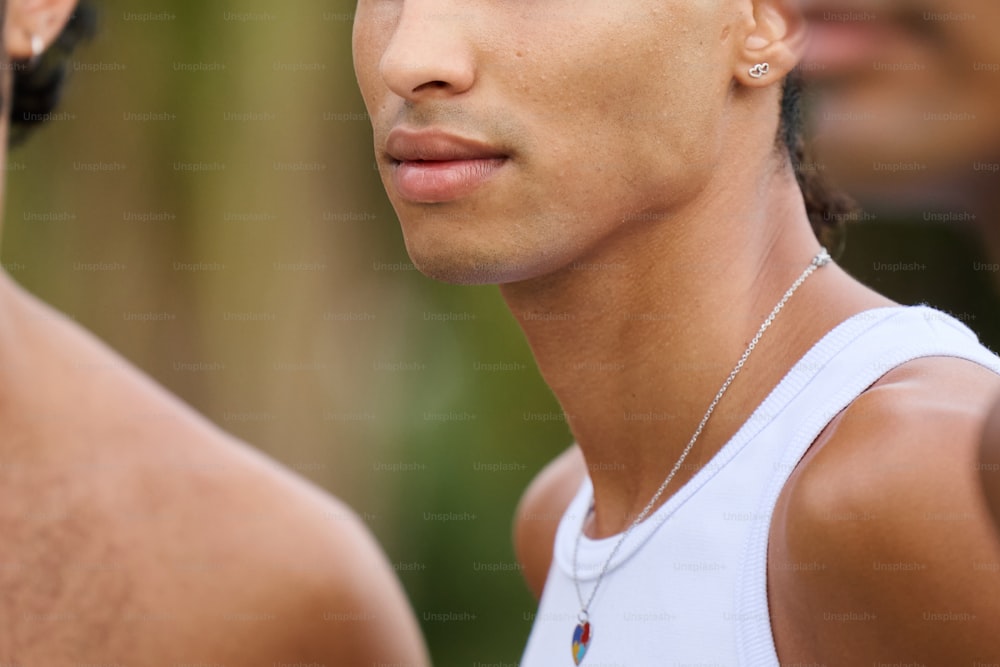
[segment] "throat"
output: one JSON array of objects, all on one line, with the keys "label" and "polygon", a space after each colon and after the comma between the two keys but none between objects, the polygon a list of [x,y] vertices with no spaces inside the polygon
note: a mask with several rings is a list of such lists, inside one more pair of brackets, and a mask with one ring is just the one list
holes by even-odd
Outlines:
[{"label": "throat", "polygon": [[[624,532],[650,515],[714,458],[814,340],[802,332],[809,324],[795,313],[795,296],[815,273],[824,269],[830,258],[822,252],[812,258],[799,264],[799,271],[771,293],[774,300],[763,308],[734,308],[728,315],[715,310],[706,313],[697,303],[688,309],[689,317],[665,320],[621,318],[594,331],[578,344],[551,348],[545,341],[546,358],[538,361],[566,414],[568,423],[582,451],[594,489],[595,510],[587,524],[586,535],[597,540]],[[533,347],[548,336],[534,331]]]}]

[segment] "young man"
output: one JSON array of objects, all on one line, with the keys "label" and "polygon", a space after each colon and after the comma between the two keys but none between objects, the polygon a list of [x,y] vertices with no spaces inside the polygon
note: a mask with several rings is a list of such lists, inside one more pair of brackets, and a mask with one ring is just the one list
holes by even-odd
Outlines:
[{"label": "young man", "polygon": [[779,124],[783,78],[798,64],[806,29],[790,0],[645,0],[525,3],[445,0],[359,0],[354,37],[355,68],[373,125],[376,158],[414,263],[428,275],[458,283],[497,282],[566,414],[577,444],[543,471],[524,496],[514,532],[528,584],[542,598],[523,666],[593,665],[968,664],[1000,658],[998,577],[972,565],[1000,558],[973,480],[977,433],[1000,366],[960,324],[933,310],[900,308],[850,278],[820,252],[788,155],[791,115]]},{"label": "young man", "polygon": [[[361,521],[347,507],[215,428],[81,329],[24,292],[5,273],[0,275],[0,526],[4,541],[0,567],[0,665],[30,667],[227,665],[232,666],[426,664],[426,653],[415,621],[393,572]],[[53,99],[55,79],[33,75],[32,64],[59,34],[75,6],[74,0],[5,0],[4,8],[0,140],[5,146],[12,107],[45,113],[35,105]],[[15,68],[19,85],[11,86]]]},{"label": "young man", "polygon": [[[996,255],[1000,250],[1000,111],[1000,43],[994,35],[1000,24],[1000,4],[992,0],[885,0],[876,4],[851,0],[802,0],[812,32],[806,70],[819,86],[815,112],[821,139],[820,154],[846,188],[872,201],[887,201],[904,210],[939,208],[942,197],[975,218],[982,234]],[[996,520],[1000,523],[1000,402],[993,408],[984,437],[980,470],[986,495]],[[879,165],[896,165],[900,168],[880,169]]]}]

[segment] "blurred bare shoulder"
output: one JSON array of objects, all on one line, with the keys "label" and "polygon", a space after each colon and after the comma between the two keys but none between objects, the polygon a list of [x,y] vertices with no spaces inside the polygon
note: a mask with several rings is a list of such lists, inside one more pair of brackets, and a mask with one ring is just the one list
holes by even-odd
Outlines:
[{"label": "blurred bare shoulder", "polygon": [[224,664],[269,667],[284,662],[308,661],[342,665],[427,665],[426,651],[413,614],[390,566],[364,523],[343,503],[215,427],[85,332],[51,314],[45,325],[26,331],[18,351],[21,362],[0,386],[0,419],[5,437],[0,440],[0,527],[6,542],[0,570],[0,663],[52,666],[117,663],[133,665]]},{"label": "blurred bare shoulder", "polygon": [[[991,409],[984,428],[980,448],[980,477],[986,499],[1000,537],[1000,400],[996,400]],[[994,398],[1000,399],[1000,396]]]},{"label": "blurred bare shoulder", "polygon": [[537,599],[541,597],[551,562],[556,531],[561,517],[577,492],[586,474],[586,464],[578,447],[574,445],[548,464],[534,479],[523,494],[516,511],[514,527],[514,545],[516,556],[522,567],[522,573],[529,588]]},{"label": "blurred bare shoulder", "polygon": [[1000,621],[1000,548],[980,489],[978,470],[978,444],[989,401],[1000,385],[997,375],[974,364],[957,359],[933,358],[916,360],[890,372],[834,419],[800,464],[782,491],[771,527],[768,572],[772,627],[781,662],[820,662],[835,654],[843,664],[914,661],[927,665],[976,664],[1000,656],[1000,640],[995,631]]},{"label": "blurred bare shoulder", "polygon": [[[213,562],[221,566],[222,583],[214,602],[223,615],[241,613],[229,597],[238,591],[248,612],[262,614],[256,648],[240,658],[268,665],[309,663],[368,666],[374,664],[425,665],[429,663],[419,628],[405,595],[386,557],[363,522],[349,507],[305,481],[265,460],[234,473],[229,493],[218,499],[216,520],[247,523],[234,533],[215,539],[214,548],[226,555]],[[210,535],[216,521],[202,521],[199,531]],[[243,545],[254,545],[253,553],[244,553]]]}]

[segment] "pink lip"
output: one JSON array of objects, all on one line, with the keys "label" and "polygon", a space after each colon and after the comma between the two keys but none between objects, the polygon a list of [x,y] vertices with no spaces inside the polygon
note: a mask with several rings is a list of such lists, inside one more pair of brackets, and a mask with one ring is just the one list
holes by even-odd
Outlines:
[{"label": "pink lip", "polygon": [[806,72],[821,73],[825,70],[828,74],[861,67],[869,67],[879,51],[884,37],[883,30],[870,26],[862,26],[850,23],[842,24],[814,24],[810,30],[810,41],[805,58],[807,65]]},{"label": "pink lip", "polygon": [[802,0],[802,6],[809,24],[809,43],[804,61],[804,71],[810,77],[821,78],[860,71],[870,71],[874,62],[893,52],[899,45],[910,42],[913,38],[904,21],[907,16],[898,13],[898,7],[882,7],[876,10],[862,2],[843,0],[820,0],[809,2]]},{"label": "pink lip", "polygon": [[416,131],[397,127],[387,137],[386,152],[392,163],[392,181],[397,191],[404,199],[419,203],[440,203],[454,200],[470,194],[493,178],[507,164],[508,156],[486,143],[437,130]]}]

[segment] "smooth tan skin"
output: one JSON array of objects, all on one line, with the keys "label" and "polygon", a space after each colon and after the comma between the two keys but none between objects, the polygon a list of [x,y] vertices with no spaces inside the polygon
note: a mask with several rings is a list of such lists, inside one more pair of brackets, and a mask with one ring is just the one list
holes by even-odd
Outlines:
[{"label": "smooth tan skin", "polygon": [[1000,399],[990,409],[983,432],[978,464],[985,499],[994,519],[997,529],[998,538],[1000,538]]},{"label": "smooth tan skin", "polygon": [[[821,94],[816,97],[814,115],[820,119],[818,157],[847,188],[876,200],[889,198],[918,212],[926,209],[941,210],[939,189],[943,183],[956,194],[954,210],[976,213],[979,228],[995,254],[1000,253],[1000,93],[1000,40],[995,39],[1000,20],[1000,3],[991,0],[799,0],[808,14],[815,39],[815,53],[806,55],[807,70]],[[979,467],[985,496],[1000,529],[1000,399],[991,409],[982,441]],[[862,34],[879,34],[875,54],[857,52],[833,65],[826,63],[823,32],[840,17],[851,14],[878,18],[842,24],[841,28]],[[872,171],[871,164],[895,160],[918,162],[928,168],[892,174]],[[950,111],[974,115],[974,119],[930,123],[920,115],[924,111]],[[920,63],[924,68],[904,73],[874,70],[872,59],[888,63]],[[921,198],[921,192],[932,192],[937,201],[932,204]],[[849,122],[834,121],[846,113],[859,120]],[[934,16],[952,17],[952,20],[923,20]],[[953,20],[957,17],[974,17],[974,20]]]},{"label": "smooth tan skin", "polygon": [[[0,531],[0,664],[28,667],[227,665],[231,667],[273,667],[281,664],[370,665],[427,665],[427,654],[414,617],[394,573],[363,523],[343,504],[214,427],[83,330],[22,290],[6,274],[0,274]],[[52,26],[43,36],[51,41],[74,3],[12,1],[5,32],[12,55],[24,56],[26,25]]]},{"label": "smooth tan skin", "polygon": [[[780,79],[796,64],[802,49],[804,27],[791,4],[777,0],[637,0],[613,4],[590,2],[503,3],[448,0],[360,0],[355,27],[355,66],[374,128],[376,155],[414,262],[429,275],[458,282],[496,282],[528,338],[541,371],[559,400],[578,444],[542,472],[523,497],[515,527],[516,548],[534,593],[542,592],[558,518],[590,465],[596,506],[586,532],[595,539],[620,532],[651,497],[687,441],[715,393],[764,318],[818,250],[791,170],[774,149]],[[786,487],[771,531],[770,596],[779,655],[784,664],[865,665],[914,657],[924,665],[960,665],[1000,654],[996,636],[1000,580],[973,569],[966,556],[1000,561],[983,505],[974,491],[976,438],[986,396],[1000,387],[998,377],[962,361],[934,359],[912,363],[888,374],[832,424]],[[719,406],[672,488],[676,490],[716,453],[797,359],[831,328],[856,312],[890,304],[833,266],[826,266],[798,291]],[[397,124],[440,128],[491,142],[511,155],[504,175],[464,199],[437,205],[409,203],[394,189],[385,136]],[[898,560],[903,553],[934,564],[930,574],[871,576],[871,560]],[[941,584],[948,589],[947,609],[974,609],[976,622],[922,622],[920,609],[939,610]],[[863,627],[823,618],[851,609],[877,609],[878,622]],[[823,512],[870,510],[885,522],[845,522],[831,528]],[[968,522],[913,521],[911,507],[966,513]],[[784,563],[821,554],[827,569],[793,577]],[[773,78],[754,81],[746,71],[757,62],[769,62]],[[627,420],[624,413],[667,413],[671,420]]]}]

